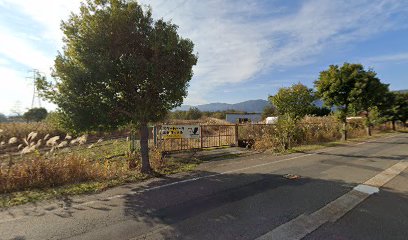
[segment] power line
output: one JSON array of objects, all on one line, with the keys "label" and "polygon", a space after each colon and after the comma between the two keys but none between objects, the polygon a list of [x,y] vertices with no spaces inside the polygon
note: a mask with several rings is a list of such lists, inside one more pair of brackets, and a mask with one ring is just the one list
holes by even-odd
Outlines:
[{"label": "power line", "polygon": [[39,96],[37,88],[35,83],[37,79],[41,77],[41,74],[45,75],[37,70],[39,69],[33,69],[27,72],[32,73],[32,76],[26,77],[28,79],[32,79],[33,85],[33,91],[31,107],[32,109],[33,107],[34,109],[36,100],[37,100],[38,106],[39,107],[41,108],[41,100]]}]

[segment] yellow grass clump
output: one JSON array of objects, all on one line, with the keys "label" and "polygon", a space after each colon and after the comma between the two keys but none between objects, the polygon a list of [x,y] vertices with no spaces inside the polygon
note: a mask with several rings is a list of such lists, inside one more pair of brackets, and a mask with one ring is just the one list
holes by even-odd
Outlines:
[{"label": "yellow grass clump", "polygon": [[77,155],[69,155],[59,159],[38,157],[39,158],[16,163],[12,163],[0,166],[0,193],[5,193],[22,190],[37,188],[43,188],[59,186],[66,184],[77,183],[92,180],[102,180],[111,179],[115,177],[120,176],[126,171],[125,164],[121,164],[120,162],[107,161],[101,162],[92,162],[84,158]]},{"label": "yellow grass clump", "polygon": [[[311,117],[307,116],[299,121],[293,126],[267,125],[251,126],[251,125],[243,127],[240,133],[245,138],[254,140],[254,148],[260,150],[270,149],[276,151],[281,151],[286,149],[282,142],[283,137],[289,137],[290,142],[288,147],[311,144],[315,144],[339,140],[341,137],[340,128],[341,130],[341,124],[334,116],[318,117]],[[363,119],[356,119],[348,122],[348,134],[349,138],[361,137],[366,135]]]}]

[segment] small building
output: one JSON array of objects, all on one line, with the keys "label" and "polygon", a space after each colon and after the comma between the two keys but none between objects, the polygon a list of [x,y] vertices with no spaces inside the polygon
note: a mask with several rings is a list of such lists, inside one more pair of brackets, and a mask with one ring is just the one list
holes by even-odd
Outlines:
[{"label": "small building", "polygon": [[260,113],[250,113],[246,114],[234,113],[227,113],[226,116],[226,121],[230,122],[231,123],[237,123],[241,124],[246,123],[257,123],[261,121],[262,117]]}]

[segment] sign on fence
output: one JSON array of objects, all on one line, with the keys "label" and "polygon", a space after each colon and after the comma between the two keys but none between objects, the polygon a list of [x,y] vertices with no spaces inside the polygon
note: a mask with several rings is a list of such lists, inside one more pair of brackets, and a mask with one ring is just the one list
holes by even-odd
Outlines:
[{"label": "sign on fence", "polygon": [[190,138],[199,139],[200,137],[200,126],[198,125],[162,125],[160,130],[159,135],[162,139],[183,138]]}]

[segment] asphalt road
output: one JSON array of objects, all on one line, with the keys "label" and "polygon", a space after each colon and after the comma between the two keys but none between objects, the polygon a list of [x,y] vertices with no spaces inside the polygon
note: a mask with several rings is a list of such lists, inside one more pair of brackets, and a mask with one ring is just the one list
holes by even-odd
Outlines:
[{"label": "asphalt road", "polygon": [[[264,153],[233,159],[220,160],[203,164],[193,173],[176,175],[163,179],[155,179],[144,183],[124,186],[106,191],[100,194],[48,202],[5,209],[0,212],[0,239],[216,239],[408,239],[408,134],[397,134],[388,137],[354,145],[322,149],[315,152],[276,156]],[[287,173],[301,175],[299,179],[287,179],[282,176]]]}]

